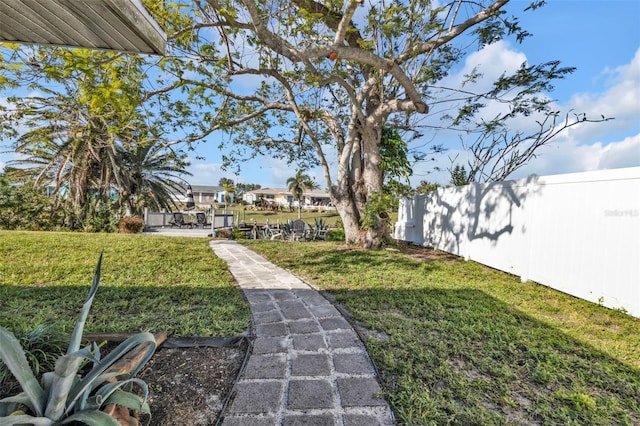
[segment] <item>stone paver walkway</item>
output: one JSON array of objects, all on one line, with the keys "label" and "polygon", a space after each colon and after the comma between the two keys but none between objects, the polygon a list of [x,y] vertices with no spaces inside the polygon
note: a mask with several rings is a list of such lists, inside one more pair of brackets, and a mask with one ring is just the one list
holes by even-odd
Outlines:
[{"label": "stone paver walkway", "polygon": [[357,334],[336,308],[321,295],[294,275],[272,264],[256,253],[232,241],[217,240],[210,243],[216,255],[227,262],[231,272],[244,292],[251,306],[255,339],[250,357],[234,389],[235,396],[223,415],[222,425],[288,425],[345,425],[394,425],[393,414],[385,400],[380,397],[380,389],[373,366]]}]

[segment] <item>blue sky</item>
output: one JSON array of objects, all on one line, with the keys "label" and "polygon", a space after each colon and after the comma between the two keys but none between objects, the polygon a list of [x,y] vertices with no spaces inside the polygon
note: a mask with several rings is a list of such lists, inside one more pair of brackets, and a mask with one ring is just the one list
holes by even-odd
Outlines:
[{"label": "blue sky", "polygon": [[[640,166],[640,0],[549,0],[545,6],[533,12],[522,13],[531,0],[512,0],[506,10],[520,17],[523,27],[534,35],[520,44],[501,42],[471,55],[456,74],[449,76],[453,80],[479,65],[486,76],[497,76],[520,65],[524,60],[531,64],[555,60],[562,60],[562,66],[574,66],[578,70],[567,78],[556,83],[554,92],[549,94],[556,102],[557,109],[564,111],[586,112],[589,116],[598,117],[602,114],[616,119],[606,123],[579,126],[561,134],[527,166],[513,174],[511,178],[521,178],[532,174],[545,175],[624,167]],[[222,154],[218,149],[219,136],[213,136],[210,140],[201,142],[195,152],[205,160],[192,159],[190,184],[216,185],[223,176],[238,182],[259,184],[263,187],[284,187],[287,178],[295,174],[295,167],[263,156],[241,165],[241,172],[238,176],[220,169]],[[465,158],[457,143],[450,143],[447,152],[432,163],[414,167],[415,175],[411,181],[414,186],[423,180],[447,184],[448,172],[434,173],[433,166],[448,167],[452,157]],[[324,187],[324,183],[320,170],[313,170],[309,172]],[[0,153],[0,169],[10,159],[10,155]]]},{"label": "blue sky", "polygon": [[[640,0],[549,0],[545,6],[533,12],[521,13],[530,0],[513,0],[508,7],[508,11],[521,17],[522,26],[534,35],[520,44],[502,43],[474,56],[475,61],[490,64],[499,75],[509,66],[518,66],[525,60],[532,64],[559,59],[564,66],[577,67],[576,71],[566,79],[558,81],[551,96],[561,111],[575,110],[597,117],[601,114],[616,118],[610,122],[585,126],[560,135],[527,166],[513,174],[512,178],[521,178],[532,174],[545,175],[624,167],[640,166]],[[205,161],[194,161],[190,170],[194,175],[190,180],[197,184],[215,185],[222,176],[246,183],[257,183],[265,187],[284,187],[287,178],[295,173],[294,167],[268,158],[260,158],[242,165],[242,172],[238,176],[220,171],[220,157],[216,142],[199,146],[198,152],[207,157]],[[436,181],[445,185],[448,181],[448,173],[434,173],[432,164],[416,167],[412,182],[415,186],[422,180]],[[460,154],[453,144],[437,163],[446,168],[450,163],[448,157]],[[321,173],[317,170],[311,172],[319,182],[323,182]]]}]

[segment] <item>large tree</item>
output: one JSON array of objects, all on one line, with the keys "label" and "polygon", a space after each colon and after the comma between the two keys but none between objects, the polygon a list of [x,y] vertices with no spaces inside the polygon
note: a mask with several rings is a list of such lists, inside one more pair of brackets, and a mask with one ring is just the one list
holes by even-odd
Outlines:
[{"label": "large tree", "polygon": [[[250,156],[266,154],[287,159],[301,168],[318,165],[322,168],[326,185],[344,224],[346,239],[368,247],[377,245],[386,232],[384,223],[365,221],[368,200],[383,191],[382,132],[386,125],[403,132],[421,132],[420,121],[429,111],[429,104],[437,105],[439,110],[452,111],[438,127],[479,135],[479,140],[498,140],[512,119],[538,114],[551,120],[538,120],[543,125],[527,139],[506,135],[507,140],[516,139],[516,147],[536,146],[536,142],[555,132],[557,112],[549,109],[551,100],[544,96],[555,79],[562,78],[573,71],[555,61],[537,65],[524,64],[515,72],[502,75],[487,88],[474,90],[470,84],[481,79],[480,73],[472,73],[460,87],[443,87],[442,81],[473,47],[479,48],[509,36],[519,41],[530,34],[520,27],[517,17],[507,15],[504,10],[509,0],[454,0],[440,6],[430,0],[388,0],[366,4],[361,0],[203,0],[194,2],[198,7],[175,19],[171,5],[148,0],[147,4],[165,27],[175,42],[177,58],[166,61],[165,68],[178,76],[175,84],[186,90],[191,111],[204,107],[205,112],[191,136],[193,140],[217,130],[224,132],[231,151],[224,159],[228,164]],[[485,106],[492,102],[503,104],[502,111],[489,119],[482,114]],[[544,1],[531,1],[526,10],[532,10],[542,5]]]}]

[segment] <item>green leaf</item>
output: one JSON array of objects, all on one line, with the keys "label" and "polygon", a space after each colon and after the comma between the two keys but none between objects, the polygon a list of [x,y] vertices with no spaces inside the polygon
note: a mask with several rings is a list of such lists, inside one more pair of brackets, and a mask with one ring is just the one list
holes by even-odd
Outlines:
[{"label": "green leaf", "polygon": [[76,422],[82,422],[89,426],[120,426],[120,424],[112,417],[105,413],[101,411],[80,411],[65,419],[64,421],[60,422],[61,425]]},{"label": "green leaf", "polygon": [[74,328],[68,348],[67,354],[78,351],[80,348],[84,326],[96,292],[99,285],[101,270],[101,265],[103,253],[101,253],[97,264],[93,280],[93,282],[86,300],[81,311],[80,316]]},{"label": "green leaf", "polygon": [[134,376],[148,361],[152,356],[155,351],[155,337],[150,333],[139,333],[129,338],[120,344],[105,357],[100,364],[96,364],[92,370],[82,379],[72,387],[69,396],[69,401],[66,408],[70,412],[81,395],[89,389],[94,389],[102,374],[115,363],[134,348],[145,343],[150,343],[144,355],[137,366],[133,368],[130,377]]},{"label": "green leaf", "polygon": [[12,333],[0,326],[0,357],[4,363],[19,383],[22,389],[28,397],[31,404],[30,407],[37,416],[42,416],[46,397],[36,378],[31,370],[23,350],[19,342]]},{"label": "green leaf", "polygon": [[27,395],[23,392],[20,394],[8,397],[0,400],[0,417],[10,415],[14,412],[22,407],[30,407],[31,405],[30,401]]},{"label": "green leaf", "polygon": [[118,391],[111,394],[107,400],[102,404],[104,405],[113,404],[126,407],[132,410],[140,411],[149,414],[150,412],[150,408],[147,402],[141,397],[137,395],[130,392],[122,391]]},{"label": "green leaf", "polygon": [[[68,354],[61,357],[56,361],[55,372],[45,412],[45,416],[56,421],[63,417],[65,412],[69,392],[75,382],[83,360],[82,351],[72,354]],[[86,350],[90,349],[87,346]]]},{"label": "green leaf", "polygon": [[2,426],[21,425],[43,426],[47,426],[54,425],[53,421],[44,417],[36,417],[28,415],[17,415],[13,416],[0,417],[0,423]]},{"label": "green leaf", "polygon": [[95,394],[96,402],[101,405],[106,404],[113,403],[115,402],[105,402],[110,399],[111,395],[120,391],[123,386],[130,384],[137,384],[143,392],[144,397],[138,397],[139,401],[138,404],[128,408],[139,410],[143,402],[146,401],[148,394],[148,388],[146,384],[143,380],[135,378],[131,378],[129,379],[107,384],[107,385],[101,387]]}]

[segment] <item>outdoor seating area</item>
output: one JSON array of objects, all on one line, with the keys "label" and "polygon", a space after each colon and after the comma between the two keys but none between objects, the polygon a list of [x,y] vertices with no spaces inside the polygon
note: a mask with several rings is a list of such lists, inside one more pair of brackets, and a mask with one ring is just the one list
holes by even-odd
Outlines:
[{"label": "outdoor seating area", "polygon": [[200,211],[176,211],[172,212],[146,212],[145,217],[145,229],[149,232],[160,232],[164,229],[168,228],[177,232],[184,231],[185,235],[198,234],[207,231],[205,235],[224,238],[233,234],[236,238],[276,240],[287,241],[311,241],[326,240],[331,229],[335,229],[335,225],[328,219],[323,217],[283,218],[274,219],[267,217],[262,217],[258,220],[246,218],[243,211],[225,211],[224,213]]},{"label": "outdoor seating area", "polygon": [[[171,228],[177,227],[178,228],[193,228],[198,226],[199,222],[194,222],[192,218],[188,216],[181,212],[172,212],[173,219],[169,223]],[[196,213],[197,215],[201,214],[204,218],[204,213]],[[206,217],[204,220],[206,221]]]},{"label": "outdoor seating area", "polygon": [[250,224],[239,224],[236,228],[242,231],[247,239],[261,239],[291,241],[306,241],[327,240],[327,234],[330,229],[329,225],[322,221],[316,220],[314,225],[309,224],[299,219],[282,224],[260,224],[256,223]]},{"label": "outdoor seating area", "polygon": [[180,212],[172,212],[172,218],[169,222],[170,228],[181,228],[194,229],[192,228],[204,229],[211,226],[211,223],[208,221],[207,216],[204,212],[195,212],[195,220],[193,214],[187,214]]},{"label": "outdoor seating area", "polygon": [[179,212],[173,212],[173,218],[169,223],[172,229],[174,227],[183,228],[188,227],[192,227],[192,225],[190,222],[186,222],[183,213]]}]

